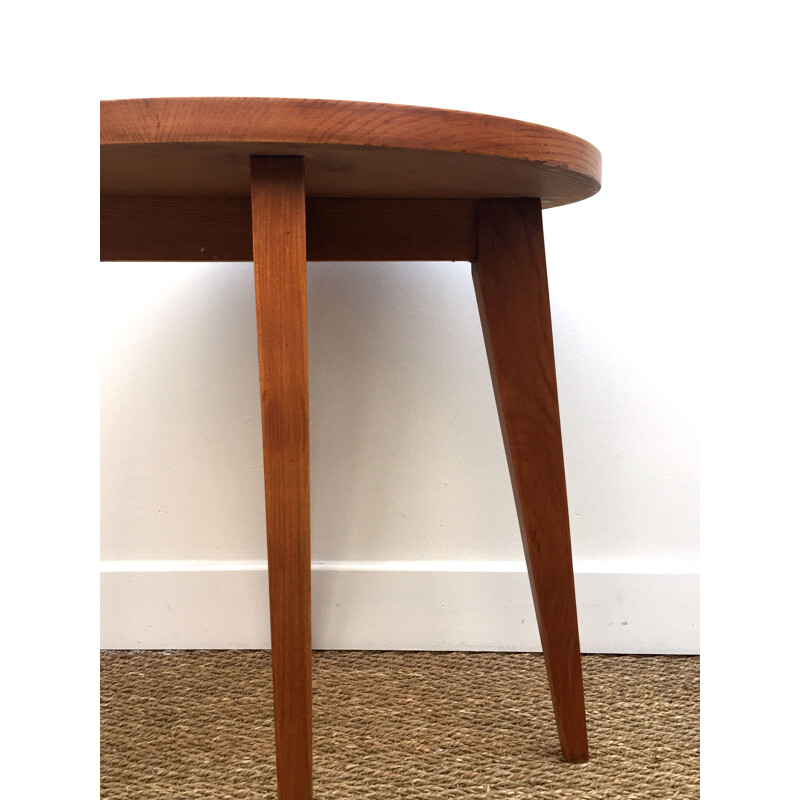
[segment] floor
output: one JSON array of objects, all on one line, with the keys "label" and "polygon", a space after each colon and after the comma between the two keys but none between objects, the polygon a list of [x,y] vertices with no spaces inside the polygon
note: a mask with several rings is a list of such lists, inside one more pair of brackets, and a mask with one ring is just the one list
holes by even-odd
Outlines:
[{"label": "floor", "polygon": [[[583,656],[591,760],[578,766],[561,761],[541,654],[318,651],[313,656],[315,799],[356,798],[388,800],[392,798],[671,798],[699,798],[699,658],[678,656]],[[107,651],[101,654],[101,797],[105,800],[156,798],[276,798],[269,651]]]}]

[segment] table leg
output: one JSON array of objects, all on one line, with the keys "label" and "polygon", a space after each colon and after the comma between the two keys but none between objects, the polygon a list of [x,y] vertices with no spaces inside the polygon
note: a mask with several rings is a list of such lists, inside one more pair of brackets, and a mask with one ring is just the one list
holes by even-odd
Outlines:
[{"label": "table leg", "polygon": [[251,195],[265,482],[278,798],[282,800],[312,800],[311,610],[309,448],[305,203],[303,158],[253,157],[251,161]]},{"label": "table leg", "polygon": [[566,761],[587,761],[588,750],[567,501],[540,202],[531,198],[482,200],[478,207],[478,254],[472,270],[521,531],[562,751]]}]

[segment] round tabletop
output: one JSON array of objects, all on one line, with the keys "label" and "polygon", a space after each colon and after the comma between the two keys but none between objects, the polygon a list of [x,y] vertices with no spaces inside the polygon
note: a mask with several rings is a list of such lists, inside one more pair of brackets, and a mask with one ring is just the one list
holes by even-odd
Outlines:
[{"label": "round tabletop", "polygon": [[601,161],[600,151],[584,140],[559,130],[516,120],[472,113],[411,106],[345,101],[271,98],[162,98],[101,101],[101,194],[112,196],[200,197],[245,197],[250,193],[250,159],[251,155],[302,156],[305,160],[306,188],[308,197],[397,197],[440,198],[539,197],[544,208],[580,201],[600,191]]}]

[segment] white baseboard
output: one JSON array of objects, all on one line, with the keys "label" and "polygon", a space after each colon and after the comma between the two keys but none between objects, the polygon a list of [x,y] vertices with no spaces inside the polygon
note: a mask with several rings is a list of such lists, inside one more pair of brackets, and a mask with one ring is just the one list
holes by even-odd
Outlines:
[{"label": "white baseboard", "polygon": [[[539,651],[541,647],[524,562],[427,561],[423,562],[328,562],[312,564],[313,648],[320,649]],[[101,647],[108,649],[250,649],[269,648],[269,621],[266,564],[259,562],[138,561],[101,563]],[[651,562],[633,560],[575,563],[581,647],[585,653],[699,654],[699,572],[697,562]]]}]

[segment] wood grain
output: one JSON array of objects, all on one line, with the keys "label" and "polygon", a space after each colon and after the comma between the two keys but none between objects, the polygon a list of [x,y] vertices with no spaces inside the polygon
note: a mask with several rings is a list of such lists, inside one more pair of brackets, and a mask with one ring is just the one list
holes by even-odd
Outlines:
[{"label": "wood grain", "polygon": [[[316,261],[433,261],[444,260],[473,261],[476,255],[476,200],[406,199],[331,199],[317,198],[306,201],[307,258]],[[101,197],[101,261],[249,261],[253,259],[250,198]]]},{"label": "wood grain", "polygon": [[268,554],[278,796],[282,800],[312,800],[311,609],[309,451],[305,214],[302,159],[254,158],[252,164],[252,226],[262,417]]},{"label": "wood grain", "polygon": [[567,500],[540,202],[535,199],[484,200],[478,204],[478,257],[472,270],[518,515],[562,751],[567,761],[587,761],[588,751]]},{"label": "wood grain", "polygon": [[129,196],[246,196],[249,192],[249,160],[252,155],[301,156],[306,160],[306,195],[312,197],[423,197],[454,198],[539,196],[546,207],[570,203],[590,196],[600,189],[601,155],[589,142],[555,129],[511,119],[456,111],[375,103],[271,98],[160,98],[101,102],[101,194]]}]

